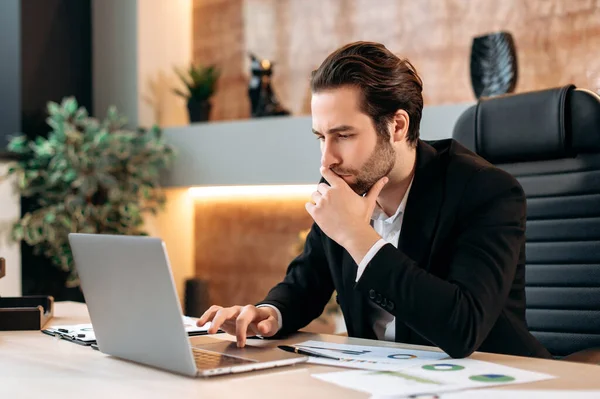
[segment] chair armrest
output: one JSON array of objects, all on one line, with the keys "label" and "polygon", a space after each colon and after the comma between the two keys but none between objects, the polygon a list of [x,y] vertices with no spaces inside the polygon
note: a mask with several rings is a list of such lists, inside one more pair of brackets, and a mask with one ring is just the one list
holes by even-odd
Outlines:
[{"label": "chair armrest", "polygon": [[600,365],[600,346],[595,348],[591,348],[584,350],[576,352],[565,357],[562,360],[566,361],[584,363],[595,364]]}]

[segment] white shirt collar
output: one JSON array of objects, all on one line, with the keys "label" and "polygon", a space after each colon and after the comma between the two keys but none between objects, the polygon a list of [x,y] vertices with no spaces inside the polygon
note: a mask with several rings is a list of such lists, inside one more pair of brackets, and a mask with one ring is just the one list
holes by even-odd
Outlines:
[{"label": "white shirt collar", "polygon": [[377,204],[375,208],[372,215],[371,220],[384,221],[382,222],[392,223],[404,212],[411,187],[414,179],[414,174],[410,182],[406,192],[398,207],[396,211],[392,216],[388,217]]}]

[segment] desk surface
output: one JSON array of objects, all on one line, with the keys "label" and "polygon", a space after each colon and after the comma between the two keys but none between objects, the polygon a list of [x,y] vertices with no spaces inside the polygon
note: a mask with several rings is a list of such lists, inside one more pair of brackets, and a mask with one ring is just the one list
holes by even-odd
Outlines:
[{"label": "desk surface", "polygon": [[[343,398],[367,398],[367,394],[342,388],[313,378],[310,374],[342,370],[337,368],[305,364],[242,374],[199,379],[184,377],[111,357],[87,347],[56,339],[36,331],[21,331],[17,332],[0,332],[0,398],[23,397],[74,397],[79,394],[86,398],[125,397],[139,397],[150,398],[167,397],[188,398],[213,397],[267,398],[274,397],[299,398],[314,397]],[[472,358],[554,375],[559,378],[534,383],[509,386],[505,389],[600,389],[600,366],[481,353],[475,353]],[[87,308],[82,304],[65,302],[55,304],[55,315],[48,325],[89,323]],[[422,349],[421,347],[327,335],[320,335],[319,339],[341,343],[349,343]],[[315,334],[300,333],[285,341],[291,343],[314,338]],[[261,345],[278,345],[282,341],[260,341]],[[232,339],[224,334],[217,334],[221,339]]]}]

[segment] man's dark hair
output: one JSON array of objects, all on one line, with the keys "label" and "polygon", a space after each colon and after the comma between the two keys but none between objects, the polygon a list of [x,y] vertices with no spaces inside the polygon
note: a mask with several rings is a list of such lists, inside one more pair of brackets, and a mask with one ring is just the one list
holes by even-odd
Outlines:
[{"label": "man's dark hair", "polygon": [[419,129],[423,105],[422,88],[423,84],[414,67],[407,59],[401,59],[388,50],[384,45],[378,43],[361,41],[348,44],[335,51],[326,58],[316,71],[312,71],[311,89],[313,93],[345,86],[357,87],[362,95],[360,106],[362,111],[372,118],[377,133],[389,140],[388,126],[397,110],[402,109],[406,111],[409,116],[409,127],[406,139],[415,146],[419,137]]}]

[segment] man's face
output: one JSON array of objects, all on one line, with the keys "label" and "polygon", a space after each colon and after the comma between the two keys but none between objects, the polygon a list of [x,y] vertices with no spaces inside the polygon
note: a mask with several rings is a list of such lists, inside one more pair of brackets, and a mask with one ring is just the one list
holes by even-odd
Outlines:
[{"label": "man's face", "polygon": [[351,87],[342,87],[322,92],[313,93],[311,102],[312,122],[313,131],[321,143],[321,166],[330,169],[344,179],[355,192],[361,195],[365,193],[381,178],[389,174],[395,164],[395,151],[390,142],[377,133],[370,117],[359,109],[359,94],[358,89]]}]

